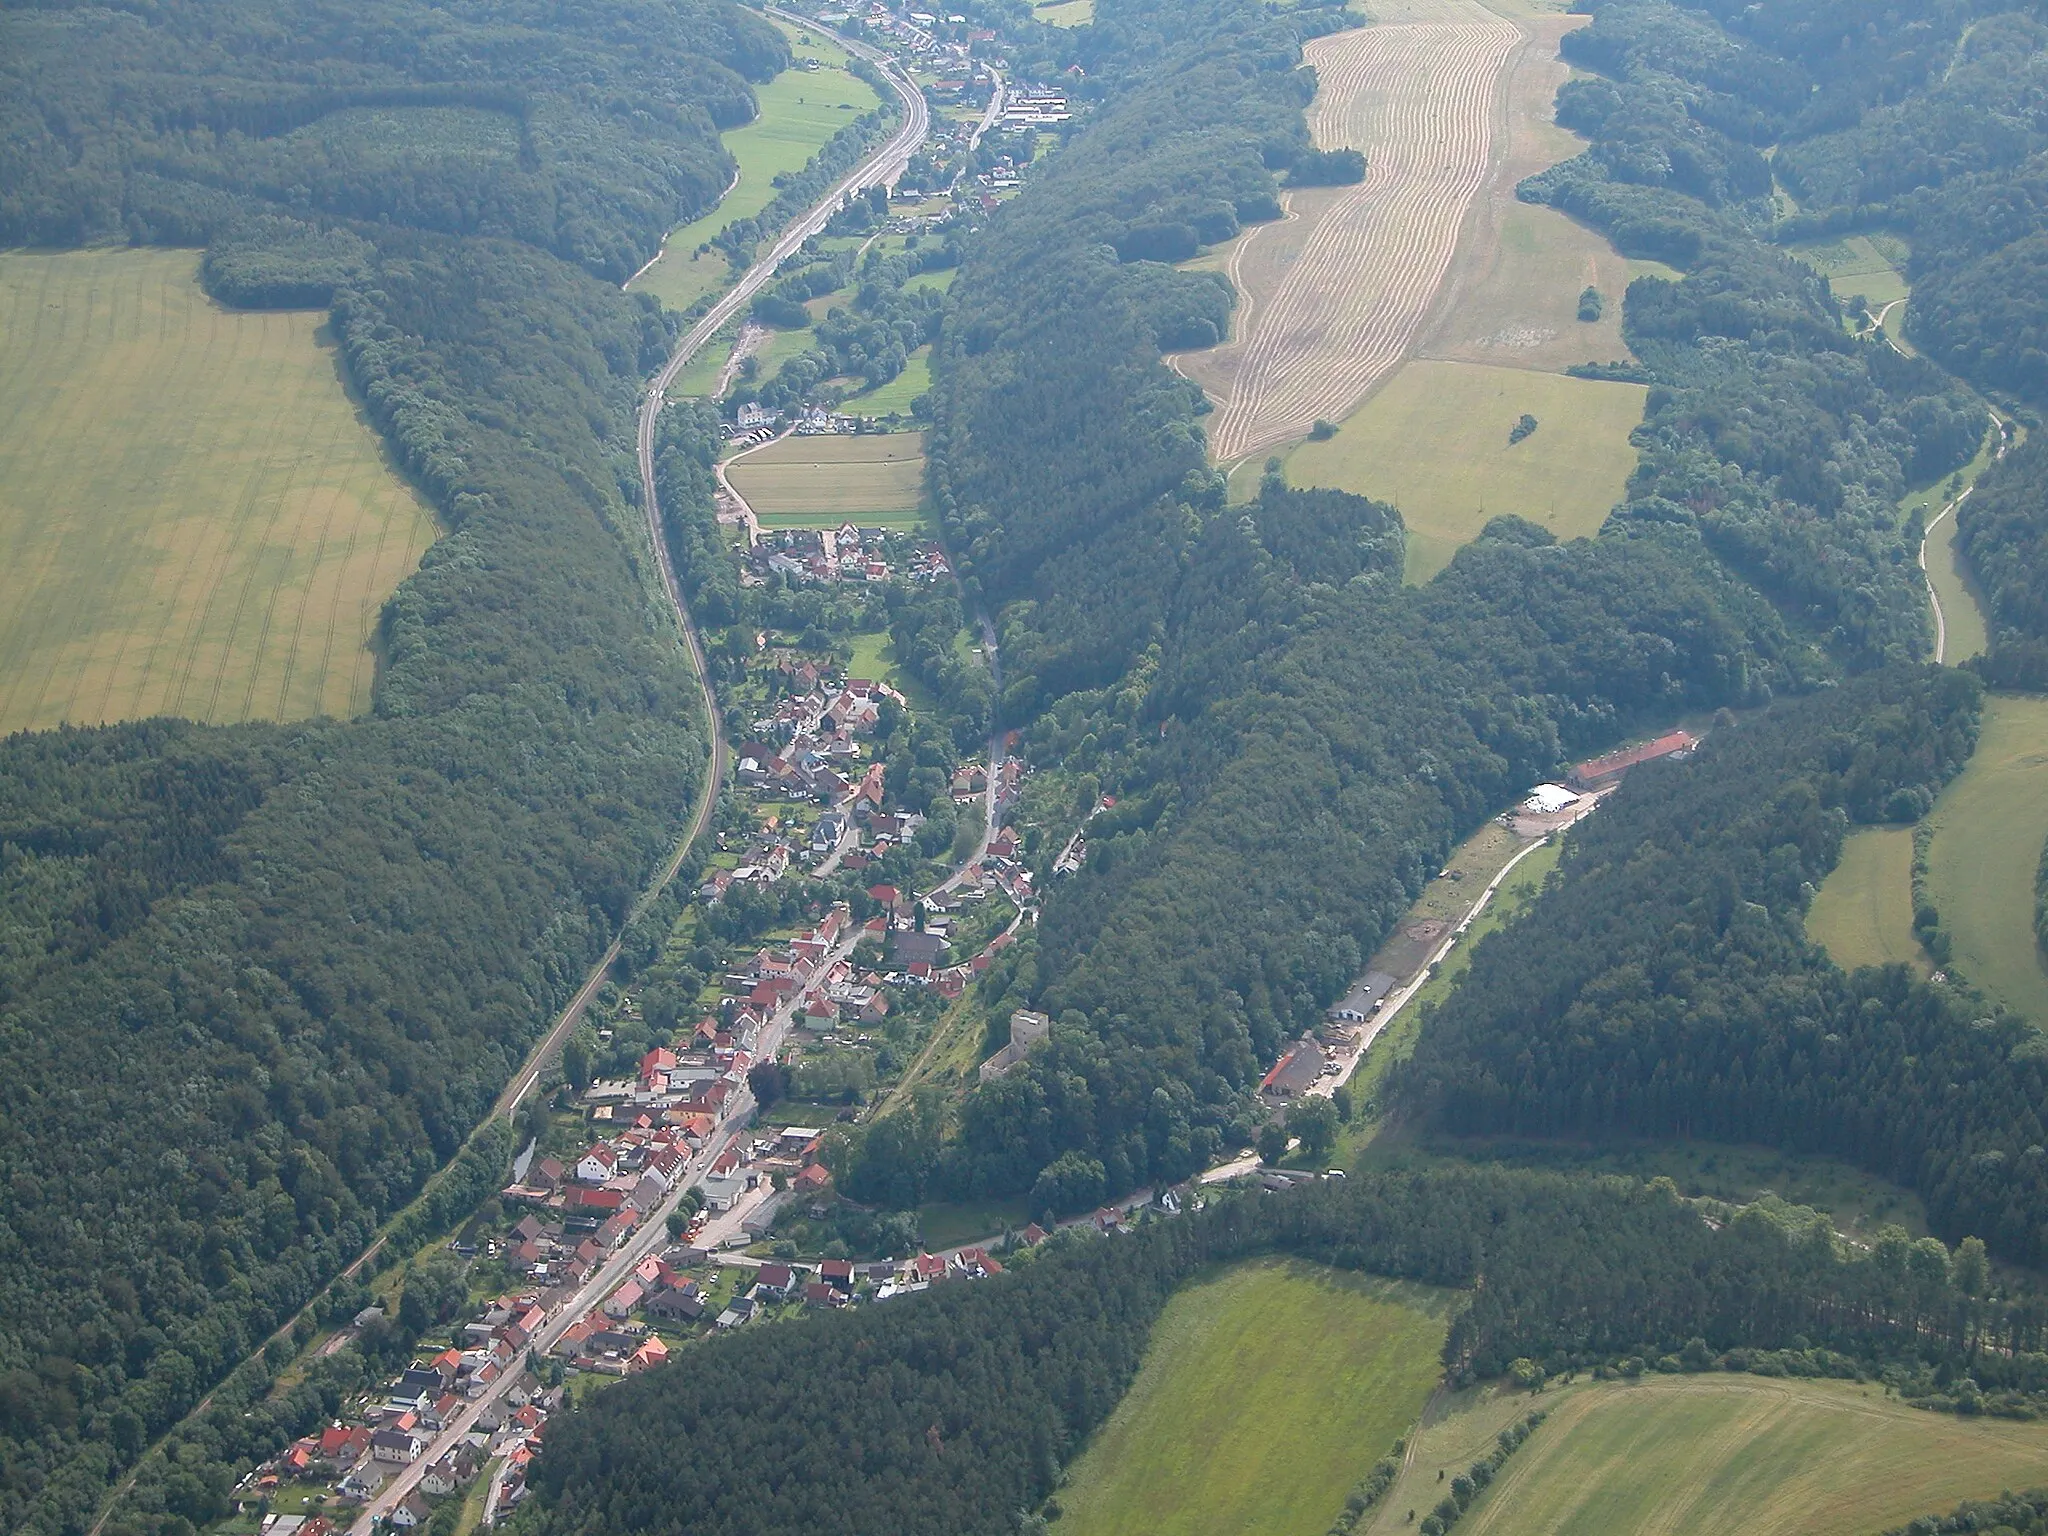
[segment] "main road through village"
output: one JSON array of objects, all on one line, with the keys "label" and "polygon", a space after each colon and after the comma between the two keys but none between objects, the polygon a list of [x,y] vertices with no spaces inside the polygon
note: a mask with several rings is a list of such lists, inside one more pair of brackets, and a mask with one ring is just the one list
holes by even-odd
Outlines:
[{"label": "main road through village", "polygon": [[[891,137],[781,235],[682,338],[661,371],[649,383],[639,413],[637,451],[647,529],[665,590],[695,668],[710,734],[710,761],[690,827],[642,900],[643,905],[664,888],[708,824],[723,783],[727,745],[700,635],[677,578],[661,521],[654,457],[657,422],[673,379],[772,278],[780,264],[821,230],[848,194],[895,182],[929,134],[931,117],[922,92],[887,55],[847,39],[843,46],[877,67],[903,105],[903,121]],[[559,1306],[533,1341],[535,1355],[546,1353],[562,1333],[622,1281],[645,1256],[667,1241],[666,1218],[753,1113],[751,1094],[735,1095],[720,1125],[664,1202],[577,1293]],[[367,1536],[374,1524],[412,1491],[428,1466],[470,1433],[485,1410],[499,1399],[521,1373],[508,1371],[461,1411],[420,1458],[407,1466],[358,1514],[350,1536]],[[499,1100],[497,1111],[509,1116],[537,1083],[544,1063],[574,1028],[620,952],[615,938],[572,1000],[533,1051]],[[778,1048],[794,1014],[794,999],[785,1001],[757,1038],[756,1055],[766,1060]],[[849,956],[862,931],[855,927],[828,958],[828,965]],[[737,1207],[720,1222],[735,1227],[745,1212]],[[775,11],[793,23],[815,27],[808,19]],[[992,828],[984,830],[981,847],[984,852]]]},{"label": "main road through village", "polygon": [[[635,916],[668,886],[695,842],[707,830],[724,781],[727,742],[700,635],[681,591],[662,529],[654,471],[655,425],[673,379],[721,328],[773,278],[777,266],[824,226],[847,195],[877,185],[893,185],[930,133],[930,114],[922,92],[886,54],[846,39],[842,44],[877,68],[901,102],[904,119],[895,132],[784,233],[683,337],[642,398],[638,424],[638,461],[649,537],[668,598],[696,673],[710,737],[708,766],[687,831],[633,909]],[[651,1214],[637,1235],[552,1317],[534,1347],[543,1351],[664,1237],[667,1216],[753,1110],[751,1096],[737,1094],[723,1123],[662,1208]],[[510,1117],[540,1080],[542,1070],[576,1026],[619,955],[621,938],[616,936],[543,1037],[535,1044],[495,1104],[493,1115]],[[437,1438],[431,1453],[405,1469],[359,1515],[350,1532],[362,1536],[414,1487],[430,1462],[459,1441],[519,1373],[506,1373]],[[761,1032],[758,1054],[771,1054],[788,1028],[790,1014],[785,1008]],[[134,1483],[133,1469],[106,1501],[88,1536],[97,1536]],[[384,1246],[381,1234],[343,1272],[344,1278],[358,1273]],[[264,1343],[289,1339],[301,1313],[288,1320]],[[992,833],[996,798],[990,793],[990,819],[976,856],[984,852]],[[849,954],[860,931],[855,928],[832,958]],[[182,1422],[206,1411],[213,1399],[209,1392]],[[813,28],[810,19],[775,10],[786,21]],[[993,107],[982,128],[997,115]]]}]

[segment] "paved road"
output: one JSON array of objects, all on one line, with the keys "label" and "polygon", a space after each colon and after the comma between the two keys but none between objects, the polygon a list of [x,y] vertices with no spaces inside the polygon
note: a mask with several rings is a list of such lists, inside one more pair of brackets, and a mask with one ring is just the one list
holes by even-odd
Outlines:
[{"label": "paved road", "polygon": [[[663,571],[678,610],[686,612],[658,531],[652,460],[655,423],[671,383],[710,339],[773,279],[778,265],[823,228],[848,193],[895,183],[929,133],[930,113],[921,91],[888,56],[853,40],[841,39],[845,48],[876,65],[904,105],[904,121],[895,134],[837,185],[807,214],[789,227],[726,294],[690,329],[649,387],[642,404],[638,441],[644,495]],[[770,8],[773,15],[815,29],[816,21]]]},{"label": "paved road", "polygon": [[[701,1182],[719,1155],[743,1134],[756,1109],[751,1094],[744,1089],[728,1103],[717,1132],[707,1139],[703,1150],[690,1160],[669,1196],[644,1218],[631,1237],[552,1313],[530,1347],[536,1359],[550,1351],[569,1327],[588,1314],[629,1277],[643,1259],[671,1244],[666,1221],[688,1190]],[[403,1468],[359,1514],[350,1528],[350,1536],[369,1536],[372,1526],[415,1488],[428,1466],[460,1444],[487,1407],[501,1399],[521,1373],[516,1364],[459,1413],[418,1460]],[[794,1020],[798,999],[793,995],[780,1005],[757,1037],[755,1060],[772,1059]],[[721,1242],[766,1195],[760,1192],[708,1225],[699,1242]],[[857,925],[822,959],[821,972],[850,955],[864,932]]]},{"label": "paved road", "polygon": [[[894,182],[929,132],[929,113],[921,93],[886,56],[849,40],[846,47],[876,64],[904,103],[904,123],[891,138],[782,235],[682,339],[644,394],[638,422],[637,449],[648,532],[666,592],[694,664],[712,734],[712,766],[687,841],[675,852],[656,890],[671,878],[691,843],[706,828],[724,776],[726,748],[722,717],[710,682],[701,638],[680,587],[662,527],[654,468],[655,427],[672,381],[724,324],[773,278],[777,266],[827,223],[847,193]],[[744,1090],[728,1108],[720,1132],[690,1164],[668,1199],[645,1219],[632,1238],[553,1314],[532,1347],[543,1355],[565,1331],[628,1277],[641,1259],[669,1242],[665,1222],[687,1189],[701,1181],[716,1155],[749,1120],[755,1106]],[[509,1372],[459,1415],[418,1461],[405,1469],[361,1512],[351,1528],[352,1536],[367,1536],[374,1523],[414,1489],[425,1468],[468,1434],[485,1408],[507,1391],[517,1372]],[[541,1060],[572,1028],[619,952],[615,943],[500,1102],[509,1112],[537,1080]],[[794,1017],[794,998],[781,1005],[757,1042],[756,1058],[771,1059]],[[827,965],[851,953],[862,931],[856,927],[827,960]]]},{"label": "paved road", "polygon": [[[692,658],[712,738],[711,760],[688,831],[633,909],[635,916],[669,884],[691,847],[707,828],[724,779],[726,747],[722,718],[708,674],[701,639],[682,596],[662,530],[653,473],[654,426],[669,384],[717,329],[772,278],[776,266],[826,223],[846,192],[895,182],[929,132],[929,112],[921,92],[887,56],[862,44],[843,39],[846,48],[877,65],[905,105],[905,124],[749,269],[732,291],[684,337],[643,398],[638,427],[638,458],[649,533],[666,590]],[[510,1117],[538,1081],[542,1066],[574,1028],[619,955],[621,939],[614,939],[553,1025],[533,1048],[494,1106],[493,1114]],[[405,1487],[367,1508],[351,1530],[367,1532],[371,1519],[409,1491],[431,1460],[465,1433],[493,1392],[461,1416],[462,1429],[445,1433],[435,1450],[400,1477]],[[108,1518],[134,1484],[140,1460],[106,1501],[88,1536],[99,1536]],[[341,1273],[351,1277],[384,1246],[381,1235]],[[270,1337],[288,1338],[303,1309]],[[209,1392],[180,1423],[206,1410],[213,1397]],[[809,18],[776,12],[799,25],[816,26]],[[649,1225],[660,1230],[664,1222],[651,1219]]]},{"label": "paved road", "polygon": [[[1936,664],[1944,664],[1946,657],[1946,621],[1939,595],[1927,571],[1927,547],[1935,528],[1947,517],[1958,510],[1974,491],[1974,484],[1948,502],[1928,525],[1918,552],[1918,563],[1926,582],[1936,630],[1933,659]],[[1994,412],[1991,419],[2000,436],[2000,444],[1994,455],[1994,461],[2003,459],[2011,443],[2011,434],[2005,420]]]},{"label": "paved road", "polygon": [[[1477,918],[1520,862],[1544,846],[1548,838],[1540,838],[1517,852],[1496,874],[1436,950],[1407,983],[1365,1027],[1359,1048],[1335,1075],[1321,1080],[1307,1091],[1314,1096],[1330,1096],[1354,1074],[1372,1044],[1399,1013],[1432,978],[1432,972],[1464,934],[1473,920]],[[1554,829],[1548,836],[1560,837],[1572,826],[1598,808],[1603,795],[1595,794],[1569,821]]]}]

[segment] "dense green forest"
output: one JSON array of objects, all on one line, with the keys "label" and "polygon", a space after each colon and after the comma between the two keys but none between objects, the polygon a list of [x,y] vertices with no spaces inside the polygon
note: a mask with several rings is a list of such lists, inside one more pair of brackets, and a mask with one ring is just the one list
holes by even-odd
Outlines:
[{"label": "dense green forest", "polygon": [[[748,81],[764,81],[790,62],[786,40],[766,21],[722,0],[627,0],[611,5],[474,0],[431,6],[397,0],[343,6],[174,0],[142,9],[57,3],[0,7],[0,241],[65,244],[117,235],[155,243],[203,244],[257,212],[295,219],[311,241],[338,220],[522,240],[617,281],[633,273],[675,221],[714,202],[733,171],[715,131],[750,121],[756,108]],[[269,279],[304,283],[299,263],[281,256]]]},{"label": "dense green forest", "polygon": [[[2048,358],[2042,329],[2048,318],[2048,260],[2044,260],[2044,190],[2048,177],[2048,27],[2036,7],[1922,0],[1897,9],[1910,25],[1872,41],[1878,53],[1893,51],[1895,68],[1880,74],[1861,111],[1792,121],[1773,167],[1803,205],[1787,233],[1887,228],[1909,238],[1912,300],[1907,312],[1908,334],[1928,355],[1976,384],[2034,402],[2048,393]],[[1793,58],[1811,63],[1813,50],[1794,50]]]},{"label": "dense green forest", "polygon": [[744,1332],[694,1349],[687,1364],[631,1380],[551,1423],[515,1536],[767,1536],[828,1528],[903,1530],[910,1535],[1008,1532],[1046,1496],[1135,1375],[1150,1328],[1173,1290],[1208,1264],[1273,1251],[1472,1292],[1450,1328],[1443,1365],[1454,1384],[1496,1375],[1522,1357],[1553,1373],[1650,1360],[1663,1369],[1880,1376],[1906,1395],[2000,1409],[2048,1386],[2041,1301],[2030,1293],[1987,1295],[1981,1258],[1890,1229],[1868,1250],[1840,1244],[1816,1218],[1751,1210],[1712,1222],[1665,1186],[1494,1170],[1375,1175],[1275,1196],[1218,1197],[1203,1211],[1106,1241],[1071,1233],[994,1280],[941,1286],[919,1296]]},{"label": "dense green forest", "polygon": [[2024,1494],[2002,1493],[1994,1498],[1968,1501],[1946,1516],[1926,1516],[1884,1534],[1888,1536],[1949,1536],[1953,1533],[1989,1532],[1999,1536],[2044,1536],[2048,1531],[2048,1490],[2038,1489]]},{"label": "dense green forest", "polygon": [[[767,22],[727,4],[266,6],[169,2],[124,10],[53,5],[0,8],[0,240],[206,242],[205,282],[230,303],[328,304],[351,384],[447,529],[382,615],[379,680],[367,719],[211,729],[166,720],[0,741],[0,1343],[0,1528],[50,1533],[83,1529],[118,1471],[308,1297],[461,1146],[540,1028],[602,949],[686,820],[705,752],[694,681],[657,593],[633,501],[632,407],[673,334],[656,307],[617,289],[671,224],[708,206],[731,174],[715,129],[752,116],[750,86],[788,62],[783,39]],[[145,1476],[107,1530],[180,1533],[219,1514],[236,1454],[330,1403],[316,1396],[199,1426]],[[491,1136],[443,1189],[471,1202],[501,1175],[505,1139]]]}]

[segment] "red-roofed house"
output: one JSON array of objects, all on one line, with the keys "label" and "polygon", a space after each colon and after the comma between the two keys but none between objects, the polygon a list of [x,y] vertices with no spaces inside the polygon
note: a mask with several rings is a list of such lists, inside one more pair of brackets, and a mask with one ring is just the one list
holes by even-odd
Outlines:
[{"label": "red-roofed house", "polygon": [[797,1174],[790,1182],[792,1188],[802,1193],[813,1193],[823,1189],[830,1181],[830,1172],[821,1164],[813,1163]]}]

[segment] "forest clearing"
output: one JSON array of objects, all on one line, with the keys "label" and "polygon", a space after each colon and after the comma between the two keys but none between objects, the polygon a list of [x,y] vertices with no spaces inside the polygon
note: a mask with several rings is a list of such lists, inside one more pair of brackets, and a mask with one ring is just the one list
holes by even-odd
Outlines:
[{"label": "forest clearing", "polygon": [[0,256],[0,455],[0,732],[173,714],[213,723],[359,713],[367,707],[376,664],[370,645],[382,605],[437,535],[433,514],[395,473],[345,390],[320,312],[228,312],[201,293],[191,251],[118,251]]},{"label": "forest clearing", "polygon": [[1966,979],[2039,1025],[2048,1022],[2048,978],[2034,934],[2035,879],[2043,845],[2048,834],[2048,698],[2008,694],[1987,694],[1979,742],[1964,771],[1945,788],[1928,817],[1935,830],[1929,852],[1929,884],[1943,927],[1953,936],[1953,962]]},{"label": "forest clearing", "polygon": [[[1394,503],[1407,529],[1406,580],[1419,583],[1434,575],[1495,516],[1510,512],[1541,524],[1563,539],[1594,535],[1623,494],[1636,454],[1628,436],[1641,418],[1646,390],[1638,385],[1577,379],[1558,374],[1466,363],[1418,360],[1406,363],[1327,440],[1302,443],[1286,459],[1286,476],[1293,485],[1351,490]],[[1524,414],[1536,417],[1538,429],[1515,443],[1508,439]]]},{"label": "forest clearing", "polygon": [[1347,1273],[1296,1261],[1269,1260],[1238,1264],[1179,1290],[1152,1331],[1141,1372],[1111,1419],[1096,1433],[1060,1496],[1066,1536],[1102,1536],[1141,1530],[1165,1536],[1231,1531],[1239,1536],[1294,1536],[1326,1527],[1352,1487],[1416,1420],[1442,1371],[1440,1355],[1456,1293]]},{"label": "forest clearing", "polygon": [[1439,1469],[1456,1475],[1493,1447],[1495,1434],[1537,1408],[1548,1415],[1459,1524],[1460,1536],[1593,1536],[1597,1533],[1656,1530],[1669,1536],[1707,1536],[1735,1530],[1775,1536],[1864,1536],[1999,1487],[2029,1487],[2048,1477],[2048,1426],[1929,1413],[1886,1398],[1880,1385],[1702,1374],[1646,1377],[1639,1382],[1590,1382],[1536,1395],[1493,1392],[1422,1430],[1413,1462],[1360,1531],[1380,1536],[1415,1530],[1403,1517],[1410,1508],[1426,1512],[1442,1496]]},{"label": "forest clearing", "polygon": [[1342,415],[1367,394],[1407,353],[1437,297],[1467,211],[1494,166],[1500,76],[1524,32],[1469,0],[1417,0],[1367,27],[1315,40],[1304,51],[1320,82],[1306,116],[1317,148],[1360,148],[1368,159],[1367,179],[1359,185],[1289,193],[1286,219],[1245,234],[1230,253],[1226,270],[1241,298],[1232,337],[1220,346],[1172,360],[1219,403],[1210,433],[1215,457],[1224,464],[1299,436],[1320,416]]},{"label": "forest clearing", "polygon": [[1904,827],[1876,827],[1857,830],[1846,839],[1840,859],[1816,894],[1806,918],[1807,936],[1826,949],[1835,963],[1847,971],[1860,966],[1905,963],[1925,971],[1924,955],[1912,927],[1912,829]]},{"label": "forest clearing", "polygon": [[723,288],[735,273],[724,255],[716,250],[697,256],[697,248],[734,221],[758,216],[776,196],[775,178],[799,171],[836,132],[882,104],[873,88],[847,71],[847,53],[817,28],[797,28],[778,22],[798,58],[815,57],[823,68],[814,73],[798,68],[784,71],[768,83],[752,86],[760,110],[753,122],[720,135],[722,143],[738,163],[739,180],[716,206],[670,233],[658,258],[630,282],[629,289],[651,293],[667,308],[678,310]]},{"label": "forest clearing", "polygon": [[924,463],[922,434],[891,434],[790,436],[738,459],[727,473],[733,485],[758,514],[763,527],[830,527],[849,519],[868,525],[902,529],[915,526],[922,493]]},{"label": "forest clearing", "polygon": [[1882,315],[1884,333],[1896,344],[1911,347],[1904,343],[1904,321],[1911,288],[1903,273],[1908,257],[1905,242],[1892,234],[1850,234],[1838,238],[1800,242],[1788,248],[1827,278],[1834,293],[1845,301],[1860,295],[1873,315]]}]

